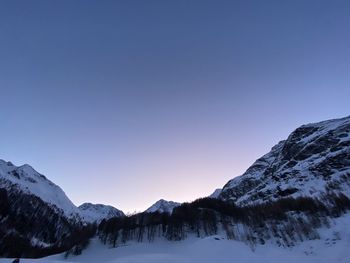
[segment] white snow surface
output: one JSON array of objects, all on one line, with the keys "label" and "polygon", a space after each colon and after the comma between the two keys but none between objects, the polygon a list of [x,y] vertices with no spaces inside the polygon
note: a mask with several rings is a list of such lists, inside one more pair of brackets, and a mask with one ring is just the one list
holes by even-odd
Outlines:
[{"label": "white snow surface", "polygon": [[167,213],[171,214],[174,208],[181,205],[181,203],[173,202],[174,201],[169,201],[162,199],[159,200],[145,211],[146,212],[150,212],[148,213],[154,212]]},{"label": "white snow surface", "polygon": [[[171,241],[159,240],[152,243],[128,243],[122,246],[115,248],[108,247],[102,244],[95,238],[86,250],[79,256],[71,256],[65,259],[64,254],[60,254],[40,259],[22,259],[21,262],[26,263],[67,263],[71,262],[86,263],[177,263],[209,263],[216,262],[229,263],[233,262],[244,263],[325,263],[342,263],[349,262],[350,254],[350,213],[334,220],[330,228],[324,228],[320,230],[320,239],[315,240],[305,241],[291,248],[283,248],[271,243],[268,243],[251,248],[242,242],[236,241],[228,240],[223,236],[219,235],[202,238],[189,238],[183,241]],[[0,263],[11,262],[11,259],[0,259]]]}]

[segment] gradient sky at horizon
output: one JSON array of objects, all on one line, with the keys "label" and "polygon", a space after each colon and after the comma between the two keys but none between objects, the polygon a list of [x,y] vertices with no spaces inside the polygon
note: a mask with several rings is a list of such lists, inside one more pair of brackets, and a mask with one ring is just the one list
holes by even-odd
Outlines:
[{"label": "gradient sky at horizon", "polygon": [[84,201],[110,204],[126,211],[143,210],[160,198],[177,201],[189,201],[209,194],[235,176],[242,174],[255,159],[268,152],[271,147],[301,124],[349,115],[350,81],[350,1],[301,0],[273,1],[205,1],[162,1],[14,1],[0,1],[0,118],[1,158],[19,165],[28,163],[61,187],[77,206]]}]

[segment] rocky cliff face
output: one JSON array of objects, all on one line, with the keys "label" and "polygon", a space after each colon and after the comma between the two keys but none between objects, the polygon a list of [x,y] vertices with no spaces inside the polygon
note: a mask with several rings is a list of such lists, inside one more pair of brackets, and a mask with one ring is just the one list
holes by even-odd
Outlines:
[{"label": "rocky cliff face", "polygon": [[331,192],[344,194],[350,197],[350,117],[345,118],[325,121],[301,126],[291,133],[289,137],[284,141],[279,142],[270,152],[257,160],[244,174],[229,181],[223,188],[219,196],[220,199],[233,201],[239,205],[243,205],[268,201],[273,201],[285,197],[297,197],[301,196],[314,197],[320,197],[324,194]]}]

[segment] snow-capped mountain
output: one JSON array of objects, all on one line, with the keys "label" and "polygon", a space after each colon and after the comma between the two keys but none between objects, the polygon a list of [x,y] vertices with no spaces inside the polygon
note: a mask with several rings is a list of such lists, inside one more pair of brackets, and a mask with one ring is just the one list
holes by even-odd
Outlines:
[{"label": "snow-capped mountain", "polygon": [[104,219],[108,219],[114,217],[118,217],[125,216],[123,212],[112,206],[100,204],[85,203],[81,205],[78,208],[83,219],[84,220],[88,222],[95,222],[99,223],[100,221]]},{"label": "snow-capped mountain", "polygon": [[242,241],[253,248],[259,244],[263,245],[268,243],[284,247],[292,247],[311,240],[319,239],[323,230],[328,228],[335,229],[339,226],[332,223],[345,217],[348,224],[350,207],[350,117],[340,119],[330,120],[301,126],[291,133],[289,137],[272,148],[270,152],[259,159],[241,176],[231,180],[224,186],[222,190],[218,189],[209,197],[201,198],[189,203],[178,204],[176,209],[169,209],[169,202],[161,200],[149,208],[145,212],[169,212],[163,215],[142,213],[127,217],[122,220],[111,220],[99,226],[99,233],[102,241],[111,240],[110,245],[115,246],[129,242],[146,240],[151,241],[157,238],[163,238],[167,240],[184,240],[191,236],[204,237],[224,233],[227,239]]},{"label": "snow-capped mountain", "polygon": [[176,202],[164,200],[165,199],[160,199],[145,211],[146,212],[152,213],[153,212],[167,213],[171,214],[174,208],[182,204]]},{"label": "snow-capped mountain", "polygon": [[219,188],[217,189],[210,195],[208,196],[211,198],[218,198],[220,194],[222,191],[222,190],[223,189]]},{"label": "snow-capped mountain", "polygon": [[87,222],[100,221],[104,218],[109,218],[115,216],[124,216],[123,212],[111,206],[98,204],[85,203],[78,207],[74,205],[61,188],[48,179],[43,175],[39,173],[27,164],[20,166],[16,166],[9,162],[0,159],[0,188],[7,189],[15,189],[19,192],[35,196],[39,198],[58,212],[61,213],[69,219],[73,219],[77,221]]},{"label": "snow-capped mountain", "polygon": [[32,256],[44,255],[53,251],[61,251],[68,248],[74,244],[74,236],[82,232],[85,227],[81,220],[78,210],[59,187],[37,172],[30,165],[25,165],[17,167],[11,163],[0,160],[0,255],[17,256],[23,255]]},{"label": "snow-capped mountain", "polygon": [[102,242],[114,246],[130,242],[163,238],[167,240],[183,240],[191,236],[202,237],[224,233],[226,238],[245,242],[251,247],[268,242],[282,246],[290,247],[303,242],[318,239],[323,229],[339,227],[332,223],[345,217],[348,223],[350,206],[350,116],[345,118],[304,125],[298,128],[284,141],[279,142],[270,152],[259,159],[242,175],[231,180],[222,189],[218,189],[208,198],[201,198],[190,203],[182,204],[161,199],[143,213],[125,217],[123,212],[113,207],[88,203],[76,207],[59,187],[28,165],[16,166],[0,159],[0,256],[15,256],[20,255],[33,256],[44,255],[34,253],[38,247],[47,254],[61,252],[83,243],[95,233],[96,227],[88,222],[99,222],[98,235]]},{"label": "snow-capped mountain", "polygon": [[61,188],[49,180],[43,175],[34,170],[32,167],[27,164],[20,166],[14,166],[11,162],[7,162],[3,160],[0,160],[0,187],[7,189],[13,188],[20,192],[36,196],[56,210],[63,213],[67,218],[80,220],[79,209],[74,205]]},{"label": "snow-capped mountain", "polygon": [[105,216],[119,215],[123,213],[115,208],[101,206],[85,205],[80,209],[74,205],[61,188],[36,171],[29,165],[16,166],[9,162],[0,159],[0,256],[38,256],[63,251],[93,235],[95,231],[92,226],[86,224],[92,222],[96,219],[98,222]]},{"label": "snow-capped mountain", "polygon": [[231,200],[240,205],[250,204],[258,202],[271,201],[279,199],[283,197],[296,197],[301,196],[314,197],[318,197],[323,194],[331,192],[340,193],[350,196],[350,116],[345,118],[330,120],[301,126],[291,133],[289,137],[284,141],[279,142],[271,151],[256,161],[244,174],[229,181],[223,188],[219,196],[222,200]]}]

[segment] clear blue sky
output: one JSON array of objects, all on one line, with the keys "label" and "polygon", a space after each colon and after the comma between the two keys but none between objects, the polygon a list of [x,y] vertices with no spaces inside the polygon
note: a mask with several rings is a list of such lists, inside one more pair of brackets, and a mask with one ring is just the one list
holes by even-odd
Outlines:
[{"label": "clear blue sky", "polygon": [[19,1],[0,1],[0,122],[1,158],[18,164],[28,163],[64,189],[68,196],[77,204],[87,201],[111,204],[126,211],[143,210],[160,198],[182,201],[191,200],[208,194],[242,172],[254,161],[301,124],[350,115],[350,1],[328,0],[246,1],[165,0],[153,1]]}]

